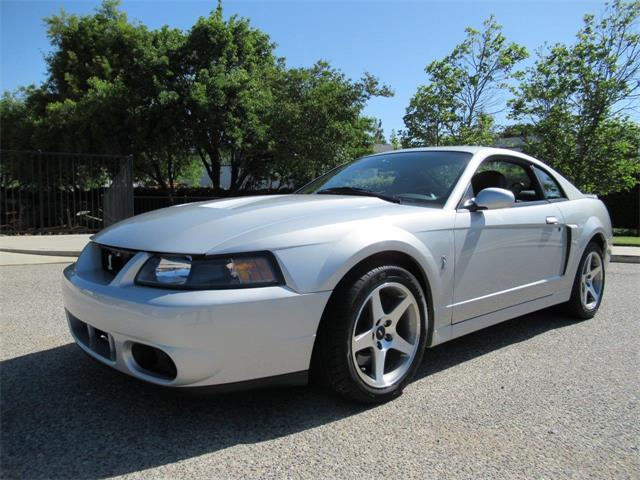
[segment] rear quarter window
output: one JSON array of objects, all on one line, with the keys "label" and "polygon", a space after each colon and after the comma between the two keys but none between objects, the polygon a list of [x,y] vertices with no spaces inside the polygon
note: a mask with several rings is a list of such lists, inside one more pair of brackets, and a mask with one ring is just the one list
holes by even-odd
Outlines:
[{"label": "rear quarter window", "polygon": [[559,184],[552,176],[542,169],[536,166],[533,166],[533,169],[539,181],[544,193],[545,197],[550,200],[555,199],[559,199],[566,198]]}]

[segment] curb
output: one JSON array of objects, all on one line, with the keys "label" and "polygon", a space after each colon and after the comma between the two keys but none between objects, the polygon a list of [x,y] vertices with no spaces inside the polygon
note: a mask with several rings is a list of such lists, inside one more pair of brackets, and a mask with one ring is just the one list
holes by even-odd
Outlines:
[{"label": "curb", "polygon": [[72,250],[67,251],[61,250],[36,250],[22,249],[4,248],[0,248],[0,252],[12,253],[34,255],[51,256],[68,257],[78,257],[82,251]]},{"label": "curb", "polygon": [[640,264],[640,256],[632,255],[611,255],[610,261],[616,263],[623,263]]}]

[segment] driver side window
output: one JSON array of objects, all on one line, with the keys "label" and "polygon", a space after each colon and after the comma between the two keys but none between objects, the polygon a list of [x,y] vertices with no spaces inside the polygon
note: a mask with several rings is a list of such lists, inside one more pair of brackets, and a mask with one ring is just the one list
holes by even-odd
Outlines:
[{"label": "driver side window", "polygon": [[481,190],[492,187],[505,189],[509,190],[513,193],[517,203],[528,202],[543,200],[536,186],[529,169],[519,163],[501,159],[489,159],[480,165],[471,182],[474,196],[478,194]]}]

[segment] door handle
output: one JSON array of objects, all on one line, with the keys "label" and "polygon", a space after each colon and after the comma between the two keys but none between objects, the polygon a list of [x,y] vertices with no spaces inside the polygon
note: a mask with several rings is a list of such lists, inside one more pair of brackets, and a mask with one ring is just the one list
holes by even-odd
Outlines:
[{"label": "door handle", "polygon": [[558,224],[559,222],[557,218],[558,217],[553,216],[549,216],[547,217],[546,218],[546,223],[549,224]]}]

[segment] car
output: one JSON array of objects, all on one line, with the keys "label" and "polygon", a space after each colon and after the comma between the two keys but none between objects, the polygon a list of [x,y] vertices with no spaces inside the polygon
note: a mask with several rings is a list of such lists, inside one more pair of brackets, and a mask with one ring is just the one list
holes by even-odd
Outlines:
[{"label": "car", "polygon": [[223,391],[264,386],[306,384],[310,378],[349,400],[367,403],[384,402],[399,396],[420,365],[425,349],[495,324],[558,304],[577,319],[593,318],[602,301],[613,233],[607,210],[600,199],[581,192],[551,167],[521,152],[487,147],[435,147],[391,151],[364,157],[329,171],[293,194],[229,198],[174,206],[130,218],[96,233],[76,262],[63,271],[63,296],[70,332],[81,349],[93,358],[131,376],[158,385],[193,391]]}]

